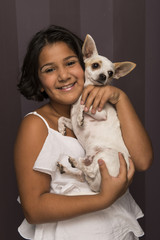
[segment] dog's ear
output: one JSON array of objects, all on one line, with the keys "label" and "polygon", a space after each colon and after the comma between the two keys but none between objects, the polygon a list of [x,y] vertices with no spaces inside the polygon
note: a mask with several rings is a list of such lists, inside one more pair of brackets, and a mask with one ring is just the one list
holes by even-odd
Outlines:
[{"label": "dog's ear", "polygon": [[117,62],[119,63],[114,63],[115,71],[114,79],[115,77],[115,79],[119,79],[119,78],[124,76],[131,72],[136,66],[136,64],[132,62]]},{"label": "dog's ear", "polygon": [[98,54],[97,50],[96,45],[92,37],[88,34],[87,35],[85,39],[84,43],[82,47],[82,52],[84,60],[91,57],[91,56],[96,55]]}]

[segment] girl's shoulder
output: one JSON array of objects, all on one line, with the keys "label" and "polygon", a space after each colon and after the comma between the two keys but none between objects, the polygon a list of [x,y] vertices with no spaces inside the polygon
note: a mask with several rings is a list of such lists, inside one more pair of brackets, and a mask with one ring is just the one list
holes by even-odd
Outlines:
[{"label": "girl's shoulder", "polygon": [[22,127],[24,125],[25,129],[27,126],[27,129],[42,131],[46,130],[47,133],[50,127],[50,123],[49,125],[50,119],[50,114],[48,110],[48,104],[45,104],[45,105],[39,108],[34,111],[30,112],[24,116],[24,117],[21,123]]},{"label": "girl's shoulder", "polygon": [[31,112],[26,115],[22,121],[22,123],[27,125],[27,127],[31,127],[44,128],[49,130],[49,128],[50,128],[48,123],[44,116],[43,115],[36,111],[32,112]]},{"label": "girl's shoulder", "polygon": [[38,111],[33,111],[35,112],[31,112],[26,115],[23,119],[20,125],[20,131],[21,129],[25,131],[25,130],[28,131],[33,132],[33,133],[37,131],[38,132],[46,132],[47,134],[48,130],[48,125],[46,120],[45,122],[45,120],[41,115],[36,112]]},{"label": "girl's shoulder", "polygon": [[20,143],[18,144],[20,145],[24,144],[30,145],[32,142],[32,145],[37,146],[42,146],[44,142],[48,135],[49,129],[48,129],[49,127],[47,122],[41,115],[36,112],[38,111],[34,111],[27,114],[22,120],[19,127],[16,142]]}]

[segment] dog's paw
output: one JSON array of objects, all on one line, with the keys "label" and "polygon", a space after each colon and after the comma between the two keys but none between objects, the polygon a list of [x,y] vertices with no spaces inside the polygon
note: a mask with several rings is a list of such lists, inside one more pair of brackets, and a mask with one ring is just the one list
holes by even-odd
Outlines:
[{"label": "dog's paw", "polygon": [[76,164],[76,162],[74,158],[70,157],[68,157],[68,160],[72,167],[72,168],[76,168],[75,164],[76,166],[75,162]]},{"label": "dog's paw", "polygon": [[63,174],[65,173],[65,167],[61,164],[58,162],[57,165],[58,168],[60,173]]},{"label": "dog's paw", "polygon": [[84,123],[84,116],[82,115],[83,116],[78,116],[77,119],[78,126],[82,127]]},{"label": "dog's paw", "polygon": [[84,109],[85,105],[80,105],[79,107],[79,111],[77,117],[77,122],[78,126],[82,127],[84,123]]},{"label": "dog's paw", "polygon": [[62,126],[58,128],[58,130],[62,135],[66,136],[66,127],[64,126]]},{"label": "dog's paw", "polygon": [[58,119],[58,130],[62,135],[66,135],[66,126],[65,126],[63,117],[62,117]]}]

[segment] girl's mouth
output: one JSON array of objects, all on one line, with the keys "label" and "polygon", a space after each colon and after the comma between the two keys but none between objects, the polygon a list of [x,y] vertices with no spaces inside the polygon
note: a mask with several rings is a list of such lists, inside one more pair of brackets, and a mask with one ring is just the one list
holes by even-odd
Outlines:
[{"label": "girl's mouth", "polygon": [[76,82],[73,83],[68,85],[58,88],[59,90],[64,91],[69,91],[73,88],[76,83]]}]

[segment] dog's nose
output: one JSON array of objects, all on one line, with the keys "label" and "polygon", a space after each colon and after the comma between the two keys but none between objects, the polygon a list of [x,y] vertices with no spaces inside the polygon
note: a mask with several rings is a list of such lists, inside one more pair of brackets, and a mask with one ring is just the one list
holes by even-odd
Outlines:
[{"label": "dog's nose", "polygon": [[99,77],[101,81],[105,81],[106,79],[106,75],[104,74],[100,74]]}]

